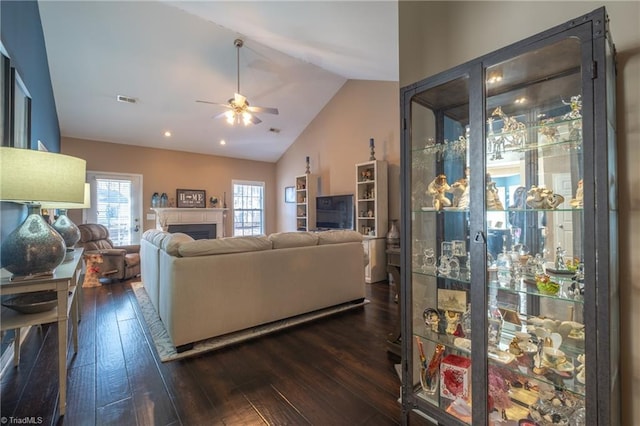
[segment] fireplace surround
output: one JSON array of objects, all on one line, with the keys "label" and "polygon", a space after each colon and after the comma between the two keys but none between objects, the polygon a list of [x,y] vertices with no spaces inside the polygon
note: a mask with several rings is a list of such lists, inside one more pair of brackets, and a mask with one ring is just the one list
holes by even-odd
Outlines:
[{"label": "fireplace surround", "polygon": [[[221,208],[152,208],[156,215],[156,229],[171,232],[182,232],[191,235],[195,239],[208,238],[221,238],[225,237],[225,220],[227,209]],[[204,225],[213,225],[213,227],[209,226],[201,226]],[[205,231],[208,236],[204,236]]]}]

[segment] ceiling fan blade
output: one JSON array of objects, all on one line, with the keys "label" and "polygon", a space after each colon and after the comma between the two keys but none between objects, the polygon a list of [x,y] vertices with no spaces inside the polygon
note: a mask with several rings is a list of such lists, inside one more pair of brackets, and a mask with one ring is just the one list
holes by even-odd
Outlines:
[{"label": "ceiling fan blade", "polygon": [[212,117],[214,119],[216,119],[221,118],[226,116],[227,112],[227,111],[223,112],[217,114]]},{"label": "ceiling fan blade", "polygon": [[200,100],[196,100],[197,103],[203,103],[215,105],[219,106],[223,106],[228,108],[232,108],[231,107],[229,104],[225,104],[214,102]]},{"label": "ceiling fan blade", "polygon": [[278,109],[276,108],[270,107],[250,106],[247,109],[252,112],[260,112],[278,115],[279,113]]},{"label": "ceiling fan blade", "polygon": [[251,117],[250,121],[254,124],[258,124],[262,122],[258,117],[252,114]]}]

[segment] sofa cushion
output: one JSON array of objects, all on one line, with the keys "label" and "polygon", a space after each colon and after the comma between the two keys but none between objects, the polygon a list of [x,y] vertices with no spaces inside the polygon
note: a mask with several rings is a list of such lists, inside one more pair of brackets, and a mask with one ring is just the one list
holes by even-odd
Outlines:
[{"label": "sofa cushion", "polygon": [[331,244],[353,242],[363,242],[363,237],[359,232],[351,230],[329,230],[329,231],[318,232],[318,245]]},{"label": "sofa cushion", "polygon": [[179,249],[182,244],[192,242],[194,241],[192,237],[186,234],[182,233],[173,233],[165,236],[161,243],[161,248],[165,251],[172,256],[179,256]]},{"label": "sofa cushion", "polygon": [[162,233],[163,231],[156,229],[148,229],[150,230],[145,231],[142,236],[142,239],[149,241],[153,241],[153,240],[157,235]]},{"label": "sofa cushion", "polygon": [[273,244],[273,249],[289,248],[313,246],[318,244],[318,237],[317,233],[305,232],[282,232],[280,233],[272,233],[268,238]]},{"label": "sofa cushion", "polygon": [[172,234],[163,231],[159,231],[157,234],[153,235],[153,237],[151,241],[152,244],[158,247],[162,247],[163,241],[167,238],[169,238]]},{"label": "sofa cushion", "polygon": [[179,254],[183,257],[190,257],[233,253],[246,252],[268,250],[272,249],[272,243],[266,236],[238,236],[216,239],[202,239],[183,244],[179,248]]}]

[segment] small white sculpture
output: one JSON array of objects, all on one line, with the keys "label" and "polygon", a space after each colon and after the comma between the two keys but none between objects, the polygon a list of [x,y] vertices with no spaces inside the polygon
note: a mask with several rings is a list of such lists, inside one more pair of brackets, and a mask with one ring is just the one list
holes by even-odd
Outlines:
[{"label": "small white sculpture", "polygon": [[451,186],[451,193],[454,195],[452,204],[453,206],[461,209],[465,209],[469,207],[469,187],[467,178],[461,178],[454,182]]},{"label": "small white sculpture", "polygon": [[446,207],[451,207],[451,201],[446,197],[445,193],[450,192],[450,188],[451,189],[446,180],[446,175],[440,174],[428,185],[427,190],[428,195],[432,196],[432,203],[435,210],[440,210]]},{"label": "small white sculpture", "polygon": [[565,200],[563,196],[558,194],[554,194],[553,191],[542,187],[537,187],[536,185],[532,185],[527,194],[526,204],[533,209],[554,209]]},{"label": "small white sculpture", "polygon": [[570,205],[575,208],[583,207],[583,181],[581,178],[578,182],[575,198],[570,201]]},{"label": "small white sculpture", "polygon": [[488,210],[504,210],[504,207],[499,197],[499,194],[496,185],[496,183],[492,181],[491,176],[488,172],[486,178],[486,201]]}]

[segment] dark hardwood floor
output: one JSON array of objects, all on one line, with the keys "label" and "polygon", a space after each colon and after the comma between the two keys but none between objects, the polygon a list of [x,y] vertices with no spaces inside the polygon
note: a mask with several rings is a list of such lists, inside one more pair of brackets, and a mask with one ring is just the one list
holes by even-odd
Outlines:
[{"label": "dark hardwood floor", "polygon": [[[30,424],[103,425],[306,425],[391,425],[401,423],[401,409],[398,401],[400,382],[393,367],[397,360],[387,354],[385,344],[386,337],[398,320],[391,290],[386,282],[367,285],[367,298],[372,302],[364,307],[196,357],[162,364],[158,357],[129,282],[107,284],[98,288],[84,289],[82,319],[79,330],[80,348],[76,355],[70,349],[68,359],[67,411],[65,417],[58,417],[57,342],[57,326],[43,326],[41,330],[34,330],[23,345],[20,367],[9,368],[2,378],[0,412],[2,417],[32,420]],[[412,417],[412,424],[422,424],[421,419]]]}]

